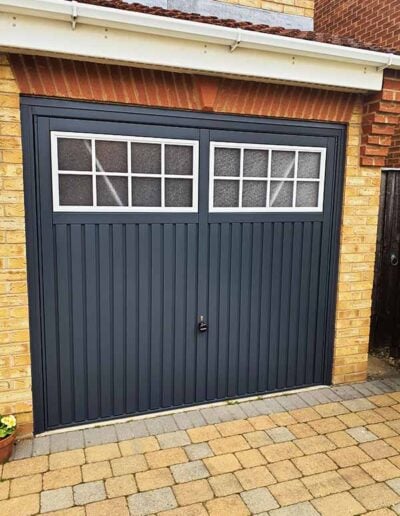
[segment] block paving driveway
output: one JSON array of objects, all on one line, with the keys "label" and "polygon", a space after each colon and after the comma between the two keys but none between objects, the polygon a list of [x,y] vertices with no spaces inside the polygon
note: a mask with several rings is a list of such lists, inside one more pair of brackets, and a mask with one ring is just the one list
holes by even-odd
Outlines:
[{"label": "block paving driveway", "polygon": [[238,516],[251,514],[276,516],[349,515],[365,514],[383,516],[400,513],[400,379],[393,379],[305,391],[300,393],[229,404],[143,419],[107,426],[54,434],[21,441],[16,447],[12,461],[0,468],[0,516],[23,516],[41,513],[77,516],[130,515],[197,516],[203,515]]}]

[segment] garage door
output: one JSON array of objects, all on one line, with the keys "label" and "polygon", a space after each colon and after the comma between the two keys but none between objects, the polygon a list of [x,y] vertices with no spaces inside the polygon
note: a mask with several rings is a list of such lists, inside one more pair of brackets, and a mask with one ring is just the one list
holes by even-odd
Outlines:
[{"label": "garage door", "polygon": [[334,295],[340,201],[342,128],[333,125],[113,107],[24,99],[25,170],[27,203],[34,394],[36,431],[213,401],[324,383],[330,380]]}]

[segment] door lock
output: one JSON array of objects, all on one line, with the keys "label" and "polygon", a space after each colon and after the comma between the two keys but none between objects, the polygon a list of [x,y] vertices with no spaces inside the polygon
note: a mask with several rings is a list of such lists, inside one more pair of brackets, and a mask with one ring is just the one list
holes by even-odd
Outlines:
[{"label": "door lock", "polygon": [[399,260],[397,255],[393,252],[390,257],[390,261],[392,266],[397,266],[399,264]]},{"label": "door lock", "polygon": [[208,325],[204,320],[204,316],[200,316],[199,322],[198,325],[198,331],[202,333],[207,331],[208,329]]}]

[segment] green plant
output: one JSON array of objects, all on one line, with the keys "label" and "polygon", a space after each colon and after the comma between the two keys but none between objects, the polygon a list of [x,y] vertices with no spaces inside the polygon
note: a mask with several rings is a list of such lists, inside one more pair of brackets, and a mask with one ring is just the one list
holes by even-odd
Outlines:
[{"label": "green plant", "polygon": [[11,415],[7,416],[0,416],[0,439],[4,439],[10,435],[15,431],[17,423],[15,416]]}]

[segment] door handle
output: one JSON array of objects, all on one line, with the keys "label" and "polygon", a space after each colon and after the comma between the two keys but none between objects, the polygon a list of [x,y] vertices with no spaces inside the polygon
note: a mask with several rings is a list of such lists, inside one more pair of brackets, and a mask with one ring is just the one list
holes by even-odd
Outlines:
[{"label": "door handle", "polygon": [[204,316],[200,316],[198,326],[198,331],[202,333],[207,331],[208,329],[208,325],[204,320]]},{"label": "door handle", "polygon": [[392,253],[390,257],[390,261],[392,266],[397,266],[399,262],[398,256],[394,253]]}]

